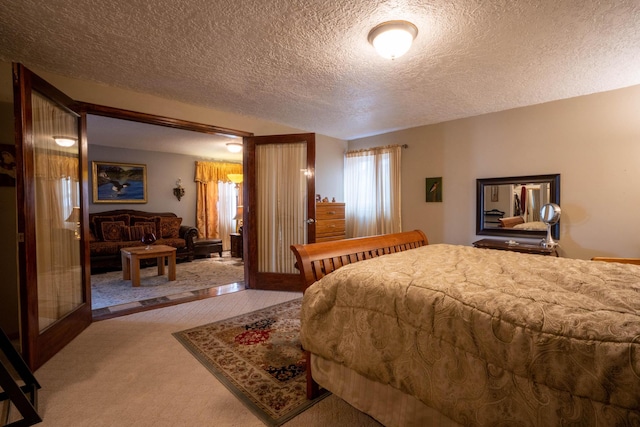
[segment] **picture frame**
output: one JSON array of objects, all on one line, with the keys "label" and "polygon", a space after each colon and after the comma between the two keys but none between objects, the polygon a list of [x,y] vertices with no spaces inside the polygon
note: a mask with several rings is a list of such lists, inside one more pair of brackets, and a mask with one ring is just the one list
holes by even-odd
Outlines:
[{"label": "picture frame", "polygon": [[93,203],[147,203],[147,176],[145,164],[93,161],[92,166]]},{"label": "picture frame", "polygon": [[426,178],[426,202],[442,202],[442,177],[433,177],[431,178]]},{"label": "picture frame", "polygon": [[16,187],[16,150],[15,145],[5,144],[0,144],[0,187]]}]

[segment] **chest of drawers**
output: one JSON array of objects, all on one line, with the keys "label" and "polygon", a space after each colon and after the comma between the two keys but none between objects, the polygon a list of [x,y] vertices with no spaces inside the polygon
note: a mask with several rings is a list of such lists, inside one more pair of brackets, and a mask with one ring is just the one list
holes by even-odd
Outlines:
[{"label": "chest of drawers", "polygon": [[316,203],[316,242],[321,242],[345,239],[345,203]]}]

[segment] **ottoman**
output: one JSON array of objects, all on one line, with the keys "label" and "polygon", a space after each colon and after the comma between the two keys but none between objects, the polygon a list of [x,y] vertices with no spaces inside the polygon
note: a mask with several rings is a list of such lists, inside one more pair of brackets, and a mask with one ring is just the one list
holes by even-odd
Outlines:
[{"label": "ottoman", "polygon": [[194,258],[205,257],[211,257],[211,254],[218,253],[221,258],[222,256],[222,239],[206,238],[193,238],[194,246]]}]

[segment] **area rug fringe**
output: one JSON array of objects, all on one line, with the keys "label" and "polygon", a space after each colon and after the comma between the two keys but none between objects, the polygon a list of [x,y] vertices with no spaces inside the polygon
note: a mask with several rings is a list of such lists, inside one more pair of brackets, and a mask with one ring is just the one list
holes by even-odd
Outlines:
[{"label": "area rug fringe", "polygon": [[174,333],[174,337],[229,390],[268,426],[279,426],[292,419],[330,394],[326,391],[314,400],[306,400],[306,365],[304,359],[304,354],[299,341],[299,326],[301,299],[290,301],[221,321]]}]

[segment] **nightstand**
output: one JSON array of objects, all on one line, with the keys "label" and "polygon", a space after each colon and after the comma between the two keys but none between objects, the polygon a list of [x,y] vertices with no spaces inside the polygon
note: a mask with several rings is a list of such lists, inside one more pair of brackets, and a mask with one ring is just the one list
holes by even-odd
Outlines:
[{"label": "nightstand", "polygon": [[230,233],[231,247],[231,256],[238,258],[243,258],[243,241],[242,234],[236,233]]}]

